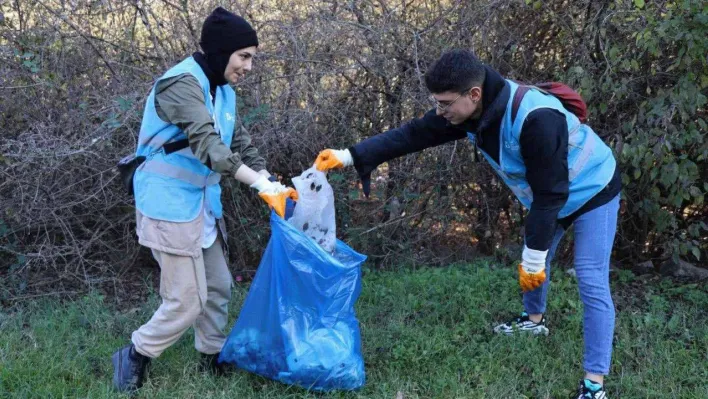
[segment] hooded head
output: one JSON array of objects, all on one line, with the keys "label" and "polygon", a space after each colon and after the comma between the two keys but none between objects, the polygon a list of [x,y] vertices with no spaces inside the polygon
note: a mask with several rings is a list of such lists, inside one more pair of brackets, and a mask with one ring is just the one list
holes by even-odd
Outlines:
[{"label": "hooded head", "polygon": [[[218,6],[206,19],[202,27],[200,45],[205,55],[206,63],[214,76],[209,76],[218,85],[226,84],[229,76],[224,76],[227,72],[227,67],[232,56],[236,51],[259,46],[256,32],[245,19]],[[250,71],[250,59],[247,67]]]}]

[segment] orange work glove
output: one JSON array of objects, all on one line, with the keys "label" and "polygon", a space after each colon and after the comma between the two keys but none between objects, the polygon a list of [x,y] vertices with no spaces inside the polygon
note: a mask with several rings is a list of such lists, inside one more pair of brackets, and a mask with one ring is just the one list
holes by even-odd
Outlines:
[{"label": "orange work glove", "polygon": [[353,159],[349,150],[347,149],[341,150],[326,149],[320,152],[315,162],[315,165],[318,170],[324,172],[328,171],[332,169],[337,169],[353,165]]},{"label": "orange work glove", "polygon": [[286,206],[286,200],[289,198],[296,201],[298,198],[298,194],[296,190],[290,187],[287,187],[278,182],[271,182],[265,176],[261,176],[257,181],[250,186],[252,188],[258,190],[260,198],[270,206],[280,217],[284,217]]},{"label": "orange work glove", "polygon": [[521,265],[520,263],[518,267],[519,277],[519,282],[522,290],[525,292],[533,291],[543,285],[546,279],[545,267],[546,261],[547,251],[534,250],[524,246]]}]

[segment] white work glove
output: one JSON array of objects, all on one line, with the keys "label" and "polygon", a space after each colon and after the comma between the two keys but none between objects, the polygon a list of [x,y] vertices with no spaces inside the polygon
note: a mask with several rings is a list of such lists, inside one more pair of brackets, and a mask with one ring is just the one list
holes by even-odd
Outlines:
[{"label": "white work glove", "polygon": [[353,164],[353,159],[349,150],[347,149],[342,150],[326,149],[320,152],[315,162],[316,168],[320,171],[325,172],[332,169],[337,169],[354,165]]},{"label": "white work glove", "polygon": [[524,292],[528,292],[534,290],[542,285],[546,279],[545,267],[548,250],[544,251],[534,250],[524,246],[524,249],[522,253],[522,262],[518,265],[519,281],[521,287]]},{"label": "white work glove", "polygon": [[270,182],[267,177],[261,175],[250,187],[257,190],[260,196],[279,216],[284,217],[286,205],[286,200],[289,198],[296,201],[298,198],[298,193],[293,188],[287,187],[278,182]]}]

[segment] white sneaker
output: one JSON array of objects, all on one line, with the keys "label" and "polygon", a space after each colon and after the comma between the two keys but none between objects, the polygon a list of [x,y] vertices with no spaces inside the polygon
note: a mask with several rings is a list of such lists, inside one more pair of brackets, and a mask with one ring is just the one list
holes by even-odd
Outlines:
[{"label": "white sneaker", "polygon": [[540,322],[536,323],[530,320],[528,313],[522,312],[520,317],[517,317],[510,321],[499,325],[494,328],[494,332],[498,334],[512,335],[518,332],[526,333],[530,333],[534,335],[542,335],[546,336],[549,334],[549,330],[546,326],[546,319],[543,315]]}]

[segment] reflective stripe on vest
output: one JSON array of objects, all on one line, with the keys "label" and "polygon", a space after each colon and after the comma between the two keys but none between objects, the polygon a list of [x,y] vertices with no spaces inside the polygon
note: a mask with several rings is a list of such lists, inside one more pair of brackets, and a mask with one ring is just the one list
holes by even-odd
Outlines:
[{"label": "reflective stripe on vest", "polygon": [[140,170],[144,172],[155,173],[168,177],[178,179],[191,184],[197,187],[202,188],[219,183],[222,175],[218,173],[212,173],[206,176],[201,175],[188,170],[188,169],[176,167],[173,165],[154,159],[140,165]]},{"label": "reflective stripe on vest", "polygon": [[[583,169],[589,160],[592,154],[595,147],[595,140],[586,140],[585,145],[580,148],[580,153],[577,160],[575,161],[573,165],[569,165],[569,181],[573,181],[579,174]],[[569,133],[569,146],[571,146],[570,141],[573,136],[579,133],[580,127],[580,123],[574,127],[573,131]]]},{"label": "reflective stripe on vest", "polygon": [[146,102],[136,154],[148,157],[146,161],[137,169],[134,180],[136,207],[143,215],[156,219],[178,222],[190,221],[197,217],[205,206],[217,218],[223,217],[223,208],[220,200],[221,190],[219,183],[221,175],[212,171],[197,158],[189,147],[167,154],[163,150],[165,143],[188,139],[185,134],[177,125],[166,122],[160,118],[155,107],[155,89],[159,81],[184,74],[192,75],[199,83],[204,96],[204,104],[212,119],[216,131],[224,145],[230,147],[233,137],[236,120],[236,94],[229,85],[218,86],[212,99],[209,81],[201,68],[191,56],[166,72],[155,84]]},{"label": "reflective stripe on vest", "polygon": [[[499,163],[495,162],[490,156],[480,149],[485,158],[526,208],[530,210],[533,199],[533,192],[526,178],[526,167],[521,154],[520,143],[521,130],[526,117],[535,110],[544,108],[555,109],[563,114],[569,127],[568,136],[568,161],[569,197],[559,214],[561,218],[569,215],[577,210],[606,186],[614,174],[616,163],[611,151],[592,130],[589,126],[581,123],[576,116],[564,109],[559,100],[551,95],[547,95],[533,89],[526,93],[519,106],[516,120],[511,120],[512,99],[519,84],[506,80],[511,88],[506,110],[502,118],[499,135],[500,142]],[[471,141],[475,141],[475,135],[471,131],[468,135]]]}]

